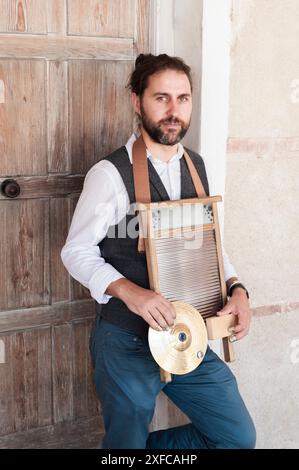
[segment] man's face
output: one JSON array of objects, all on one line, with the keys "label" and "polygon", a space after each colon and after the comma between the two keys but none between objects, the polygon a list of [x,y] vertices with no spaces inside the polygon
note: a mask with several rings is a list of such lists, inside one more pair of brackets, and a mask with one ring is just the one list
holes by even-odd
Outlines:
[{"label": "man's face", "polygon": [[189,128],[192,109],[192,99],[190,81],[185,73],[173,70],[165,70],[149,77],[148,86],[145,90],[141,98],[135,96],[134,106],[141,119],[142,126],[154,142],[166,145],[174,145],[181,141]]}]

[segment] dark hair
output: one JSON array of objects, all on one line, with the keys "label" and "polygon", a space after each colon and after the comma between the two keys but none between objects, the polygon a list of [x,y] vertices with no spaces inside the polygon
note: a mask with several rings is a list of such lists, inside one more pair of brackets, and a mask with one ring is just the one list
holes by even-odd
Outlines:
[{"label": "dark hair", "polygon": [[192,86],[191,69],[181,58],[169,56],[166,54],[155,55],[151,54],[139,54],[135,62],[135,70],[131,73],[127,87],[138,96],[142,96],[148,85],[148,80],[151,75],[169,69],[178,71],[186,74],[189,80],[192,91]]}]

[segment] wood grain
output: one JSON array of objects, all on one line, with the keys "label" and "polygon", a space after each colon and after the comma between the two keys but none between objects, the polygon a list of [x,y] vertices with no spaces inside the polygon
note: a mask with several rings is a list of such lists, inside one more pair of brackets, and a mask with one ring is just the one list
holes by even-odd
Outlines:
[{"label": "wood grain", "polygon": [[47,8],[45,8],[45,2],[38,0],[0,0],[0,9],[1,13],[0,18],[0,32],[13,32],[24,33],[45,34],[47,31]]},{"label": "wood grain", "polygon": [[50,328],[46,327],[38,330],[20,331],[6,334],[6,335],[1,334],[1,338],[5,342],[7,355],[5,365],[0,367],[0,384],[1,395],[4,399],[1,409],[0,435],[4,435],[10,432],[15,432],[49,424],[51,420],[52,407],[51,400],[51,371],[49,357],[45,352],[50,350]]},{"label": "wood grain", "polygon": [[[12,178],[20,185],[20,194],[14,199],[8,199],[5,195],[0,192],[0,199],[4,204],[4,201],[16,202],[23,199],[49,198],[54,197],[71,195],[80,193],[83,187],[84,177],[83,175],[51,175],[47,176],[23,177],[16,177]],[[0,186],[7,178],[1,177],[0,180]]]},{"label": "wood grain", "polygon": [[54,35],[42,36],[26,35],[0,34],[0,56],[8,58],[36,58],[54,60],[83,59],[120,60],[133,60],[133,39],[129,38],[82,37],[71,36],[63,37]]},{"label": "wood grain", "polygon": [[0,201],[0,220],[5,222],[0,225],[1,246],[0,251],[2,260],[6,260],[2,265],[2,274],[0,278],[0,309],[24,308],[47,304],[49,300],[49,209],[48,202],[42,199],[40,200]]},{"label": "wood grain", "polygon": [[[72,160],[71,167],[73,173],[84,173],[95,163],[115,149],[125,144],[132,131],[133,113],[131,108],[129,95],[125,88],[128,76],[131,70],[131,64],[126,62],[78,61],[71,61],[69,67],[70,111],[70,133],[72,137],[69,151]],[[123,110],[120,114],[119,109]]]},{"label": "wood grain", "polygon": [[[132,70],[135,51],[147,48],[150,40],[148,8],[152,5],[152,0],[87,0],[83,2],[75,0],[0,0],[0,184],[7,178],[16,180],[22,190],[16,199],[9,199],[0,192],[0,260],[2,268],[0,279],[0,336],[5,348],[5,361],[0,367],[0,448],[32,448],[45,445],[52,448],[80,446],[85,438],[85,446],[91,445],[90,433],[97,436],[91,417],[102,412],[96,396],[88,345],[91,324],[95,315],[94,301],[90,299],[89,291],[68,275],[60,258],[60,250],[65,241],[77,198],[82,189],[84,177],[90,166],[127,141],[132,131],[133,117],[129,94],[125,88],[129,74]],[[101,418],[97,422],[102,433],[103,425]]]},{"label": "wood grain", "polygon": [[68,34],[89,36],[93,35],[115,37],[133,37],[134,33],[135,0],[84,0],[84,3],[80,0],[68,0]]},{"label": "wood grain", "polygon": [[[0,107],[0,152],[1,156],[0,163],[0,175],[30,175],[45,174],[47,170],[46,125],[45,80],[46,75],[45,62],[37,60],[2,60],[0,62],[0,77],[3,81],[5,86],[5,102]],[[0,45],[4,43],[0,37]]]},{"label": "wood grain", "polygon": [[50,256],[51,262],[50,266],[51,280],[51,304],[57,302],[70,299],[70,277],[63,265],[60,253],[66,239],[69,227],[69,222],[70,202],[69,198],[53,198],[50,202]]},{"label": "wood grain", "polygon": [[68,70],[66,61],[47,61],[47,109],[48,163],[48,169],[49,173],[68,172],[70,169],[68,154]]}]

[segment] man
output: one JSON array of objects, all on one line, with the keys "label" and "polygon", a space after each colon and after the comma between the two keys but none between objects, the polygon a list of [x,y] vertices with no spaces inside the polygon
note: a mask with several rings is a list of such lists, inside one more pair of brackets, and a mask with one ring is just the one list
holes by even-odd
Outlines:
[{"label": "man", "polygon": [[[151,355],[147,339],[148,326],[157,329],[165,329],[173,325],[175,314],[172,304],[160,295],[150,290],[145,255],[137,251],[137,237],[120,234],[122,226],[128,227],[134,215],[130,209],[135,200],[132,166],[132,147],[137,136],[133,134],[127,144],[93,166],[86,176],[83,190],[75,211],[68,238],[62,252],[62,260],[72,276],[88,288],[97,302],[97,314],[90,340],[90,346],[95,372],[96,389],[101,402],[106,434],[103,443],[103,448],[150,448],[154,449],[203,448],[255,448],[255,431],[253,423],[238,390],[235,378],[229,368],[209,347],[201,364],[191,373],[173,376],[172,382],[166,384],[160,381],[159,367]],[[129,82],[134,110],[140,119],[139,131],[143,137],[147,150],[151,195],[151,201],[196,197],[195,189],[186,167],[181,140],[189,128],[192,109],[192,84],[189,67],[180,59],[165,55],[141,55],[137,59]],[[219,315],[234,313],[238,319],[231,340],[239,340],[249,332],[250,312],[246,289],[239,283],[234,269],[225,254],[224,260],[225,278],[230,295],[230,299]],[[191,419],[191,424],[148,434],[148,427],[153,416],[156,398],[161,389]],[[189,150],[189,153],[208,195],[209,191],[204,164],[200,156]],[[115,237],[109,236],[110,228],[114,229]]]}]

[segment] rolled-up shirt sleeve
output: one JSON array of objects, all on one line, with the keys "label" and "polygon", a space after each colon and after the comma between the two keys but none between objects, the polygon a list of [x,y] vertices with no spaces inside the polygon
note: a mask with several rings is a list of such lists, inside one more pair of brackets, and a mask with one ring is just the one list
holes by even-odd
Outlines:
[{"label": "rolled-up shirt sleeve", "polygon": [[72,277],[88,288],[92,297],[99,303],[107,303],[111,297],[104,293],[110,283],[124,277],[121,273],[116,270],[111,264],[105,262],[98,245],[106,235],[110,225],[115,225],[126,212],[128,203],[128,197],[120,176],[113,164],[107,161],[102,161],[93,166],[86,176],[83,189],[77,204],[73,217],[66,242],[61,251],[61,258],[65,267]]}]

